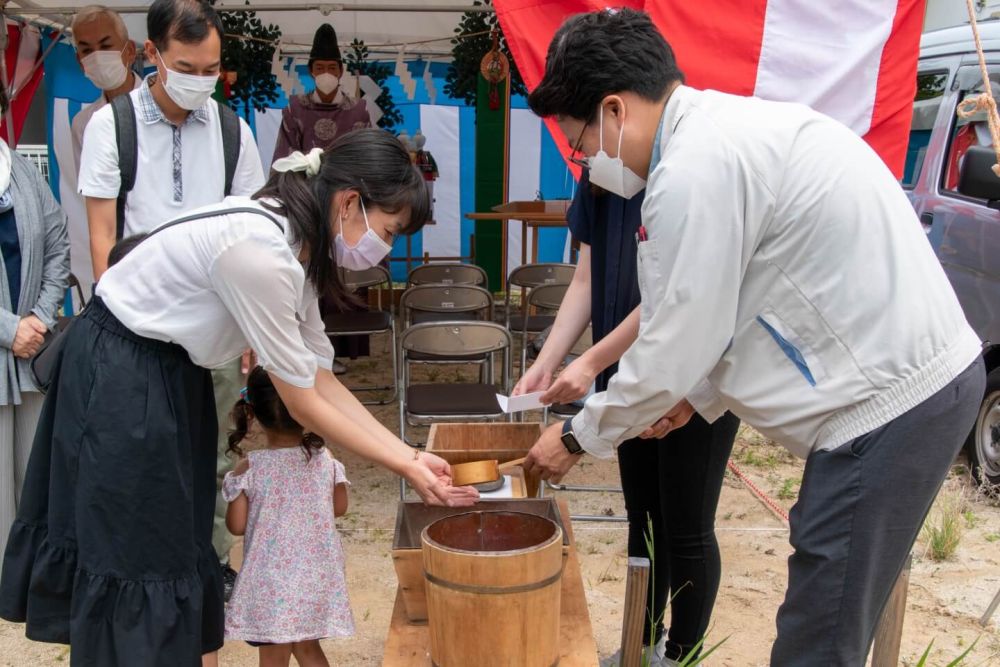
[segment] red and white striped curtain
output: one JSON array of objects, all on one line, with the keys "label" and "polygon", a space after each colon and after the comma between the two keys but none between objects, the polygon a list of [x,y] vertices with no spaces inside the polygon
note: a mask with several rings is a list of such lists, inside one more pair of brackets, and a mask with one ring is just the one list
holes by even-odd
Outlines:
[{"label": "red and white striped curtain", "polygon": [[612,4],[590,0],[493,0],[501,26],[529,91],[540,83],[548,44],[563,21],[573,14],[619,5],[646,10],[673,48],[689,85],[774,100],[801,102],[835,118],[865,138],[898,177],[902,174],[916,84],[916,69],[925,2],[921,0],[840,0],[836,2],[807,2],[803,0],[716,0],[704,3],[687,0],[634,0]]},{"label": "red and white striped curtain", "polygon": [[11,147],[16,146],[33,98],[43,75],[43,67],[40,66],[32,72],[35,63],[41,56],[41,38],[38,30],[32,26],[24,26],[8,20],[7,27],[9,38],[8,46],[4,55],[9,83],[8,96],[13,89],[19,91],[11,106],[14,129],[14,139],[9,134],[6,116],[0,123],[0,135]]}]

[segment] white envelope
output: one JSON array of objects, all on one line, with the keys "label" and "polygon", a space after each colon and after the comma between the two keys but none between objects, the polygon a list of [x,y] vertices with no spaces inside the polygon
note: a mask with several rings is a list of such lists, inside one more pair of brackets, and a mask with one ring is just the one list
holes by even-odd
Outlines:
[{"label": "white envelope", "polygon": [[513,413],[536,409],[540,409],[546,406],[541,401],[541,396],[546,392],[537,392],[518,396],[509,397],[499,394],[495,395],[501,408],[504,413]]}]

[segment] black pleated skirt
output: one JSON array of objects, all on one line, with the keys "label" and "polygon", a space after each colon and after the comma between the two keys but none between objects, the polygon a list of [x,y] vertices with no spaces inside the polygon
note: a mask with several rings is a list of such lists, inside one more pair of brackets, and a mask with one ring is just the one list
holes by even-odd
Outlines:
[{"label": "black pleated skirt", "polygon": [[97,298],[68,330],[57,378],[46,397],[33,446],[17,518],[11,530],[0,576],[0,618],[26,623],[26,636],[33,640],[71,644],[71,666],[197,667],[202,654],[222,647],[224,633],[221,567],[211,543],[214,508],[217,423],[210,372],[193,364],[182,347],[141,337],[123,325]]}]

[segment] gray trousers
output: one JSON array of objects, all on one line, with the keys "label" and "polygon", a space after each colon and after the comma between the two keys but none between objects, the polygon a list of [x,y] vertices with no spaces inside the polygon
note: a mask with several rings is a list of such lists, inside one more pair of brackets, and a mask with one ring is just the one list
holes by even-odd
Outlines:
[{"label": "gray trousers", "polygon": [[225,476],[233,467],[235,460],[225,455],[228,448],[228,433],[234,426],[230,415],[236,402],[240,397],[240,391],[245,384],[245,379],[241,372],[241,359],[224,367],[212,371],[213,385],[218,426],[217,455],[217,482],[215,514],[213,527],[212,542],[221,562],[226,563],[229,559],[229,552],[234,543],[235,539],[228,530],[225,523],[226,512],[228,504],[224,501],[221,495],[222,482]]},{"label": "gray trousers", "polygon": [[788,591],[777,615],[777,637],[771,653],[771,666],[864,666],[878,619],[935,497],[974,421],[986,386],[983,360],[978,360],[938,393],[889,423],[834,450],[813,452],[807,460],[799,498],[790,514],[791,543],[795,550],[789,559]]},{"label": "gray trousers", "polygon": [[22,404],[0,406],[0,564],[2,564],[2,555],[5,551],[10,528],[16,516],[26,469],[37,425],[44,400],[44,395],[37,392],[23,392],[21,396]]}]

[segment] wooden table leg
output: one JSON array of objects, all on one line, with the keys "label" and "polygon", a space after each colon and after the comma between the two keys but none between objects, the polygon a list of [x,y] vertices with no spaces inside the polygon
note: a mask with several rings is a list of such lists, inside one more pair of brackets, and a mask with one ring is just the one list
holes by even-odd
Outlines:
[{"label": "wooden table leg", "polygon": [[531,227],[532,231],[532,263],[538,263],[538,254],[539,232],[539,227],[536,225]]},{"label": "wooden table leg", "polygon": [[894,667],[899,664],[899,656],[908,589],[909,577],[912,564],[912,554],[907,557],[903,568],[893,588],[877,626],[873,645],[872,660],[872,667]]}]

